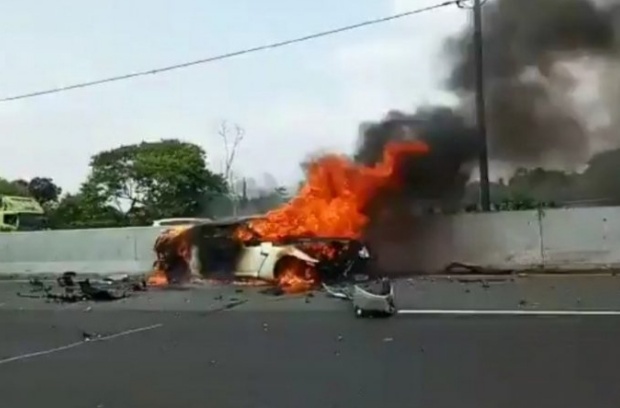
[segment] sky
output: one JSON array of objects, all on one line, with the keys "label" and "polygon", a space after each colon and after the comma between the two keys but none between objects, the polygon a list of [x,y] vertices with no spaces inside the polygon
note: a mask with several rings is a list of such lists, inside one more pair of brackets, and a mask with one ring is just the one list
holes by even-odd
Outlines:
[{"label": "sky", "polygon": [[[465,27],[470,13],[453,5],[439,10],[299,44],[171,72],[84,89],[16,101],[0,103],[0,147],[4,153],[0,166],[0,177],[11,179],[50,176],[66,191],[76,191],[87,175],[91,155],[122,145],[175,137],[204,147],[210,169],[221,171],[225,148],[217,131],[222,120],[238,124],[246,131],[234,164],[236,174],[254,179],[259,184],[293,185],[302,178],[299,162],[318,152],[353,153],[361,121],[379,120],[391,109],[410,111],[425,103],[451,103],[451,96],[441,89],[449,66],[442,49],[444,39]],[[174,64],[291,38],[436,4],[441,0],[226,0],[109,0],[105,1],[61,0],[45,2],[38,0],[0,1],[0,51],[0,98]]]}]

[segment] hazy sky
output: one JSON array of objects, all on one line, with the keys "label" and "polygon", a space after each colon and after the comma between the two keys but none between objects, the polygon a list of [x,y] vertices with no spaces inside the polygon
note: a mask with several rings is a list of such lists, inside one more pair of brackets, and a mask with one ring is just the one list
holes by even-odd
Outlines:
[{"label": "hazy sky", "polygon": [[[440,88],[448,66],[440,48],[445,37],[461,29],[467,21],[467,11],[452,7],[309,42],[158,75],[42,97],[0,104],[1,148],[0,176],[8,179],[50,176],[66,190],[76,190],[87,174],[90,155],[121,145],[164,138],[179,138],[204,146],[212,169],[220,171],[223,146],[215,131],[223,118],[241,124],[247,132],[236,162],[236,171],[260,180],[267,172],[284,185],[301,177],[299,162],[310,153],[329,149],[348,153],[354,149],[359,121],[380,119],[389,109],[410,109],[422,103],[446,100]],[[0,51],[0,97],[54,87],[181,62],[286,39],[441,2],[437,0],[167,0],[97,1],[71,0],[0,0]]]}]

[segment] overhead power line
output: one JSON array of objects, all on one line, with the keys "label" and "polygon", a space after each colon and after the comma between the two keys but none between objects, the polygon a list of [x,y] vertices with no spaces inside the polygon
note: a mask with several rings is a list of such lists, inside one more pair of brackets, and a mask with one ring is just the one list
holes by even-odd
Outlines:
[{"label": "overhead power line", "polygon": [[372,20],[368,20],[358,23],[287,40],[254,47],[196,60],[163,67],[121,75],[85,82],[28,93],[1,98],[0,102],[5,102],[30,98],[88,87],[145,76],[158,74],[170,71],[213,62],[248,54],[282,47],[349,31],[365,27],[379,24],[434,10],[448,6],[459,4],[461,0],[453,0],[426,7]]}]

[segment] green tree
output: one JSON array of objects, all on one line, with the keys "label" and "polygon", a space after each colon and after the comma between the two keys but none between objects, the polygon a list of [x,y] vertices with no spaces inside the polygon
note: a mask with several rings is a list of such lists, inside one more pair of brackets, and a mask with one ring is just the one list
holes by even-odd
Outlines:
[{"label": "green tree", "polygon": [[0,177],[0,195],[23,196],[28,196],[29,194],[27,187],[28,183],[22,180],[9,181],[9,180]]},{"label": "green tree", "polygon": [[52,203],[47,206],[47,210],[50,227],[56,229],[93,228],[105,228],[126,226],[131,224],[126,215],[111,205],[107,204],[105,200],[97,194],[92,185],[88,183],[84,183],[77,194],[66,194],[57,202]]},{"label": "green tree", "polygon": [[123,146],[93,156],[90,164],[91,172],[87,181],[83,187],[84,193],[90,202],[101,207],[103,203],[111,205],[129,219],[137,214],[145,221],[160,218],[201,215],[209,198],[226,192],[227,186],[223,177],[208,170],[206,166],[206,154],[199,146],[174,139]]},{"label": "green tree", "polygon": [[57,201],[62,193],[62,189],[57,185],[54,182],[51,178],[45,177],[35,177],[27,183],[27,188],[30,196],[34,198],[42,205]]}]

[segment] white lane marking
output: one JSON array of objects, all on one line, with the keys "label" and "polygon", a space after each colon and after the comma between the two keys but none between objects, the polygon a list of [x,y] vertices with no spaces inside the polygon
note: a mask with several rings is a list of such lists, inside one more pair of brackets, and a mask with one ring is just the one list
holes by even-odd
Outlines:
[{"label": "white lane marking", "polygon": [[62,346],[50,349],[10,357],[0,360],[0,365],[12,362],[26,359],[50,354],[74,348],[86,344],[105,341],[120,337],[129,335],[162,327],[164,324],[155,324],[153,325],[132,329],[109,335],[86,340],[79,341]]},{"label": "white lane marking", "polygon": [[398,310],[396,314],[409,315],[489,315],[512,316],[620,316],[620,311],[604,310],[590,310],[586,311],[572,310],[452,310],[430,309],[420,309],[418,310],[410,309]]}]

